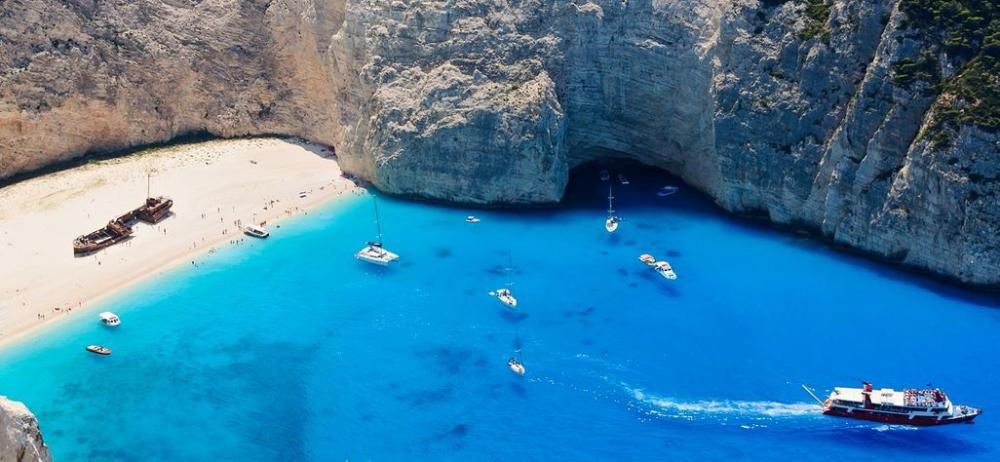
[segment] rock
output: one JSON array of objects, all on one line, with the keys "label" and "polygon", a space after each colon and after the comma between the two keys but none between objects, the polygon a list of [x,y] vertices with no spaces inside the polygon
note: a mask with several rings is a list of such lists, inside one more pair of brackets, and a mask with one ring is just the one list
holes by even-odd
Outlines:
[{"label": "rock", "polygon": [[34,416],[22,403],[8,400],[6,397],[0,396],[0,462],[51,462],[51,456],[48,448],[44,443],[37,421]]},{"label": "rock", "polygon": [[[0,10],[0,178],[94,151],[116,150],[200,132],[223,136],[284,133],[336,147],[341,168],[391,193],[478,204],[533,204],[559,201],[571,168],[589,161],[612,157],[630,158],[668,170],[708,194],[729,211],[766,218],[895,261],[972,284],[1000,289],[1000,248],[994,243],[1000,220],[996,134],[970,125],[961,128],[953,147],[938,150],[923,140],[937,108],[949,105],[948,95],[938,95],[922,82],[905,88],[893,82],[894,64],[927,49],[926,37],[904,29],[898,0],[831,0],[828,15],[819,15],[802,0],[330,0],[132,0],[86,1],[24,0]],[[941,75],[954,74],[954,64],[943,58]]]}]

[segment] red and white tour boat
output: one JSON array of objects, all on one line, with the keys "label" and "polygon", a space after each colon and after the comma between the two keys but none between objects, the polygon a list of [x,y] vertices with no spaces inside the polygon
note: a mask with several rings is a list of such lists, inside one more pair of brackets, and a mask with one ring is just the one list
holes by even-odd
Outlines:
[{"label": "red and white tour boat", "polygon": [[823,402],[807,387],[803,386],[823,407],[823,414],[893,424],[919,426],[929,426],[958,423],[969,423],[982,413],[982,409],[952,403],[945,392],[937,388],[895,390],[890,388],[874,390],[870,383],[864,382],[862,388],[835,387],[827,399]]}]

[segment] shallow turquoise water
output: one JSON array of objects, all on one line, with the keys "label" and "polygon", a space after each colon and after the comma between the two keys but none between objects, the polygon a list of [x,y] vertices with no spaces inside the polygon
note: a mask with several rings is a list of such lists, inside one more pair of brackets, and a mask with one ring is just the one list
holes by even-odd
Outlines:
[{"label": "shallow turquoise water", "polygon": [[[276,229],[271,239],[221,251],[105,303],[124,318],[122,328],[109,331],[98,324],[95,313],[0,353],[0,392],[26,403],[36,413],[57,461],[302,460],[554,460],[997,460],[1000,456],[1000,426],[993,415],[1000,406],[995,386],[1000,382],[1000,313],[996,299],[966,294],[856,258],[837,254],[817,244],[727,218],[689,190],[665,200],[651,194],[661,180],[650,176],[616,191],[624,223],[614,237],[603,232],[604,185],[589,174],[574,186],[568,206],[557,210],[476,212],[389,199],[380,200],[387,246],[403,256],[399,266],[383,270],[355,261],[351,255],[374,233],[369,199],[337,204]],[[934,382],[958,401],[987,409],[977,424],[915,430],[821,417],[798,385],[807,382],[822,390],[863,380],[897,388]],[[681,278],[670,284],[643,267],[636,258],[645,251],[670,260]],[[486,294],[509,280],[522,304],[515,313]],[[529,373],[523,380],[511,375],[504,362],[519,345]],[[89,342],[109,345],[115,354],[105,359],[82,351]],[[462,219],[475,212],[484,222],[471,226]]]}]

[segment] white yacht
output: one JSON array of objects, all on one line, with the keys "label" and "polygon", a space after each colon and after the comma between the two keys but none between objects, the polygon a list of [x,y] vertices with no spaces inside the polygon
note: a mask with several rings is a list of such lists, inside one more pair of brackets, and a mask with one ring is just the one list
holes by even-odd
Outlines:
[{"label": "white yacht", "polygon": [[494,293],[498,300],[503,304],[508,307],[512,309],[516,309],[518,302],[514,296],[509,288],[502,288],[495,291]]},{"label": "white yacht", "polygon": [[380,223],[380,219],[377,206],[377,201],[373,197],[377,230],[377,236],[375,241],[368,242],[366,246],[360,250],[355,255],[356,258],[363,261],[383,266],[387,266],[392,262],[398,259],[398,255],[384,248],[381,241],[382,235]]},{"label": "white yacht", "polygon": [[640,255],[639,260],[646,265],[650,267],[654,267],[656,263],[655,257],[650,254],[644,254]]},{"label": "white yacht", "polygon": [[654,264],[654,268],[660,275],[669,280],[676,280],[677,276],[669,263],[665,261],[659,261]]},{"label": "white yacht", "polygon": [[269,233],[265,227],[261,226],[251,225],[244,226],[244,233],[250,236],[263,239],[269,237]]},{"label": "white yacht", "polygon": [[111,327],[115,327],[120,325],[120,318],[115,314],[111,312],[102,312],[98,314],[102,323],[107,326]]},{"label": "white yacht", "polygon": [[612,233],[618,229],[621,218],[615,215],[615,211],[613,207],[613,199],[612,190],[609,184],[609,192],[608,201],[609,199],[608,217],[606,220],[605,227],[607,232]]},{"label": "white yacht", "polygon": [[524,377],[526,370],[523,364],[518,359],[514,358],[510,358],[507,363],[510,370],[517,375]]},{"label": "white yacht", "polygon": [[467,216],[466,221],[468,223],[479,223],[481,220],[477,217],[470,215],[471,216]]}]

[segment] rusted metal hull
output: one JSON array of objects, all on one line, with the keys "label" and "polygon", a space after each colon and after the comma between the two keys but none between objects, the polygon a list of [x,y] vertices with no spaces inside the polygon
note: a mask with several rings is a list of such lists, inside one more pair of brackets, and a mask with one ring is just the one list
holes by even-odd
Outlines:
[{"label": "rusted metal hull", "polygon": [[88,234],[77,237],[73,243],[74,254],[78,256],[91,254],[98,251],[131,238],[133,233],[132,226],[137,220],[152,224],[156,224],[169,216],[173,201],[163,196],[154,198],[147,198],[145,204],[121,216],[110,222],[103,228]]}]

